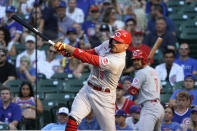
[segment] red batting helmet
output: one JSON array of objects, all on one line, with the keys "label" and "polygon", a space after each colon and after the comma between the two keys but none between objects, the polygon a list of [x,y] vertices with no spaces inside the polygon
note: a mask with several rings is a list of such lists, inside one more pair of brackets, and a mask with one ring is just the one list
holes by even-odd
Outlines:
[{"label": "red batting helmet", "polygon": [[119,30],[115,31],[114,35],[110,37],[112,38],[119,42],[128,44],[132,44],[131,43],[132,38],[130,33],[128,31],[124,30],[120,29],[122,30]]},{"label": "red batting helmet", "polygon": [[132,59],[142,59],[142,64],[144,64],[144,65],[148,63],[147,55],[144,51],[137,49],[138,50],[134,50],[132,54]]}]

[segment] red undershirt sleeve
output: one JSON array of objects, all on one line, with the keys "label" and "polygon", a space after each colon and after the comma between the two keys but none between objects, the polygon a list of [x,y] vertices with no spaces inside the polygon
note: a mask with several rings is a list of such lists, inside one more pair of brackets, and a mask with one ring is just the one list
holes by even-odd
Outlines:
[{"label": "red undershirt sleeve", "polygon": [[87,53],[95,55],[99,55],[97,54],[95,49],[89,49],[91,50],[86,50]]},{"label": "red undershirt sleeve", "polygon": [[87,63],[91,64],[95,66],[99,66],[99,56],[97,55],[91,54],[81,49],[77,48],[76,48],[73,53],[73,56],[78,59],[82,61],[83,63]]}]

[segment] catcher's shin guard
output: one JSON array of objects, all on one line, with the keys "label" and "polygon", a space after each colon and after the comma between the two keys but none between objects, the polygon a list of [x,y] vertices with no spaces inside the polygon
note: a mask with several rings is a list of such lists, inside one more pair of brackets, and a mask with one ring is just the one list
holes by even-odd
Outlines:
[{"label": "catcher's shin guard", "polygon": [[71,116],[69,116],[69,119],[66,126],[65,131],[77,131],[78,124],[77,123],[75,119]]}]

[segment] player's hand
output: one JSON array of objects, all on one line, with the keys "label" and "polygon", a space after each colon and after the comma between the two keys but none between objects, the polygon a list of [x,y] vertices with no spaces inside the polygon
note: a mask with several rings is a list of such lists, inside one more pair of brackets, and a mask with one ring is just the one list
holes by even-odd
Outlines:
[{"label": "player's hand", "polygon": [[67,50],[66,49],[67,44],[64,43],[59,41],[60,42],[55,43],[54,47],[57,51],[61,53],[61,51]]}]

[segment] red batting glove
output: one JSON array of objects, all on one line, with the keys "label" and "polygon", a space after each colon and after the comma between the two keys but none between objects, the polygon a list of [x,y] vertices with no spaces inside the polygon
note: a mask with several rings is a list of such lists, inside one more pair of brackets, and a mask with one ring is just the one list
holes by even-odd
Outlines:
[{"label": "red batting glove", "polygon": [[67,45],[65,43],[61,42],[57,42],[56,44],[55,42],[54,48],[64,56],[66,57],[70,57],[71,55],[67,52],[65,50]]},{"label": "red batting glove", "polygon": [[56,44],[55,42],[54,48],[58,51],[60,52],[65,50],[66,48],[66,44],[62,42],[57,42]]}]

